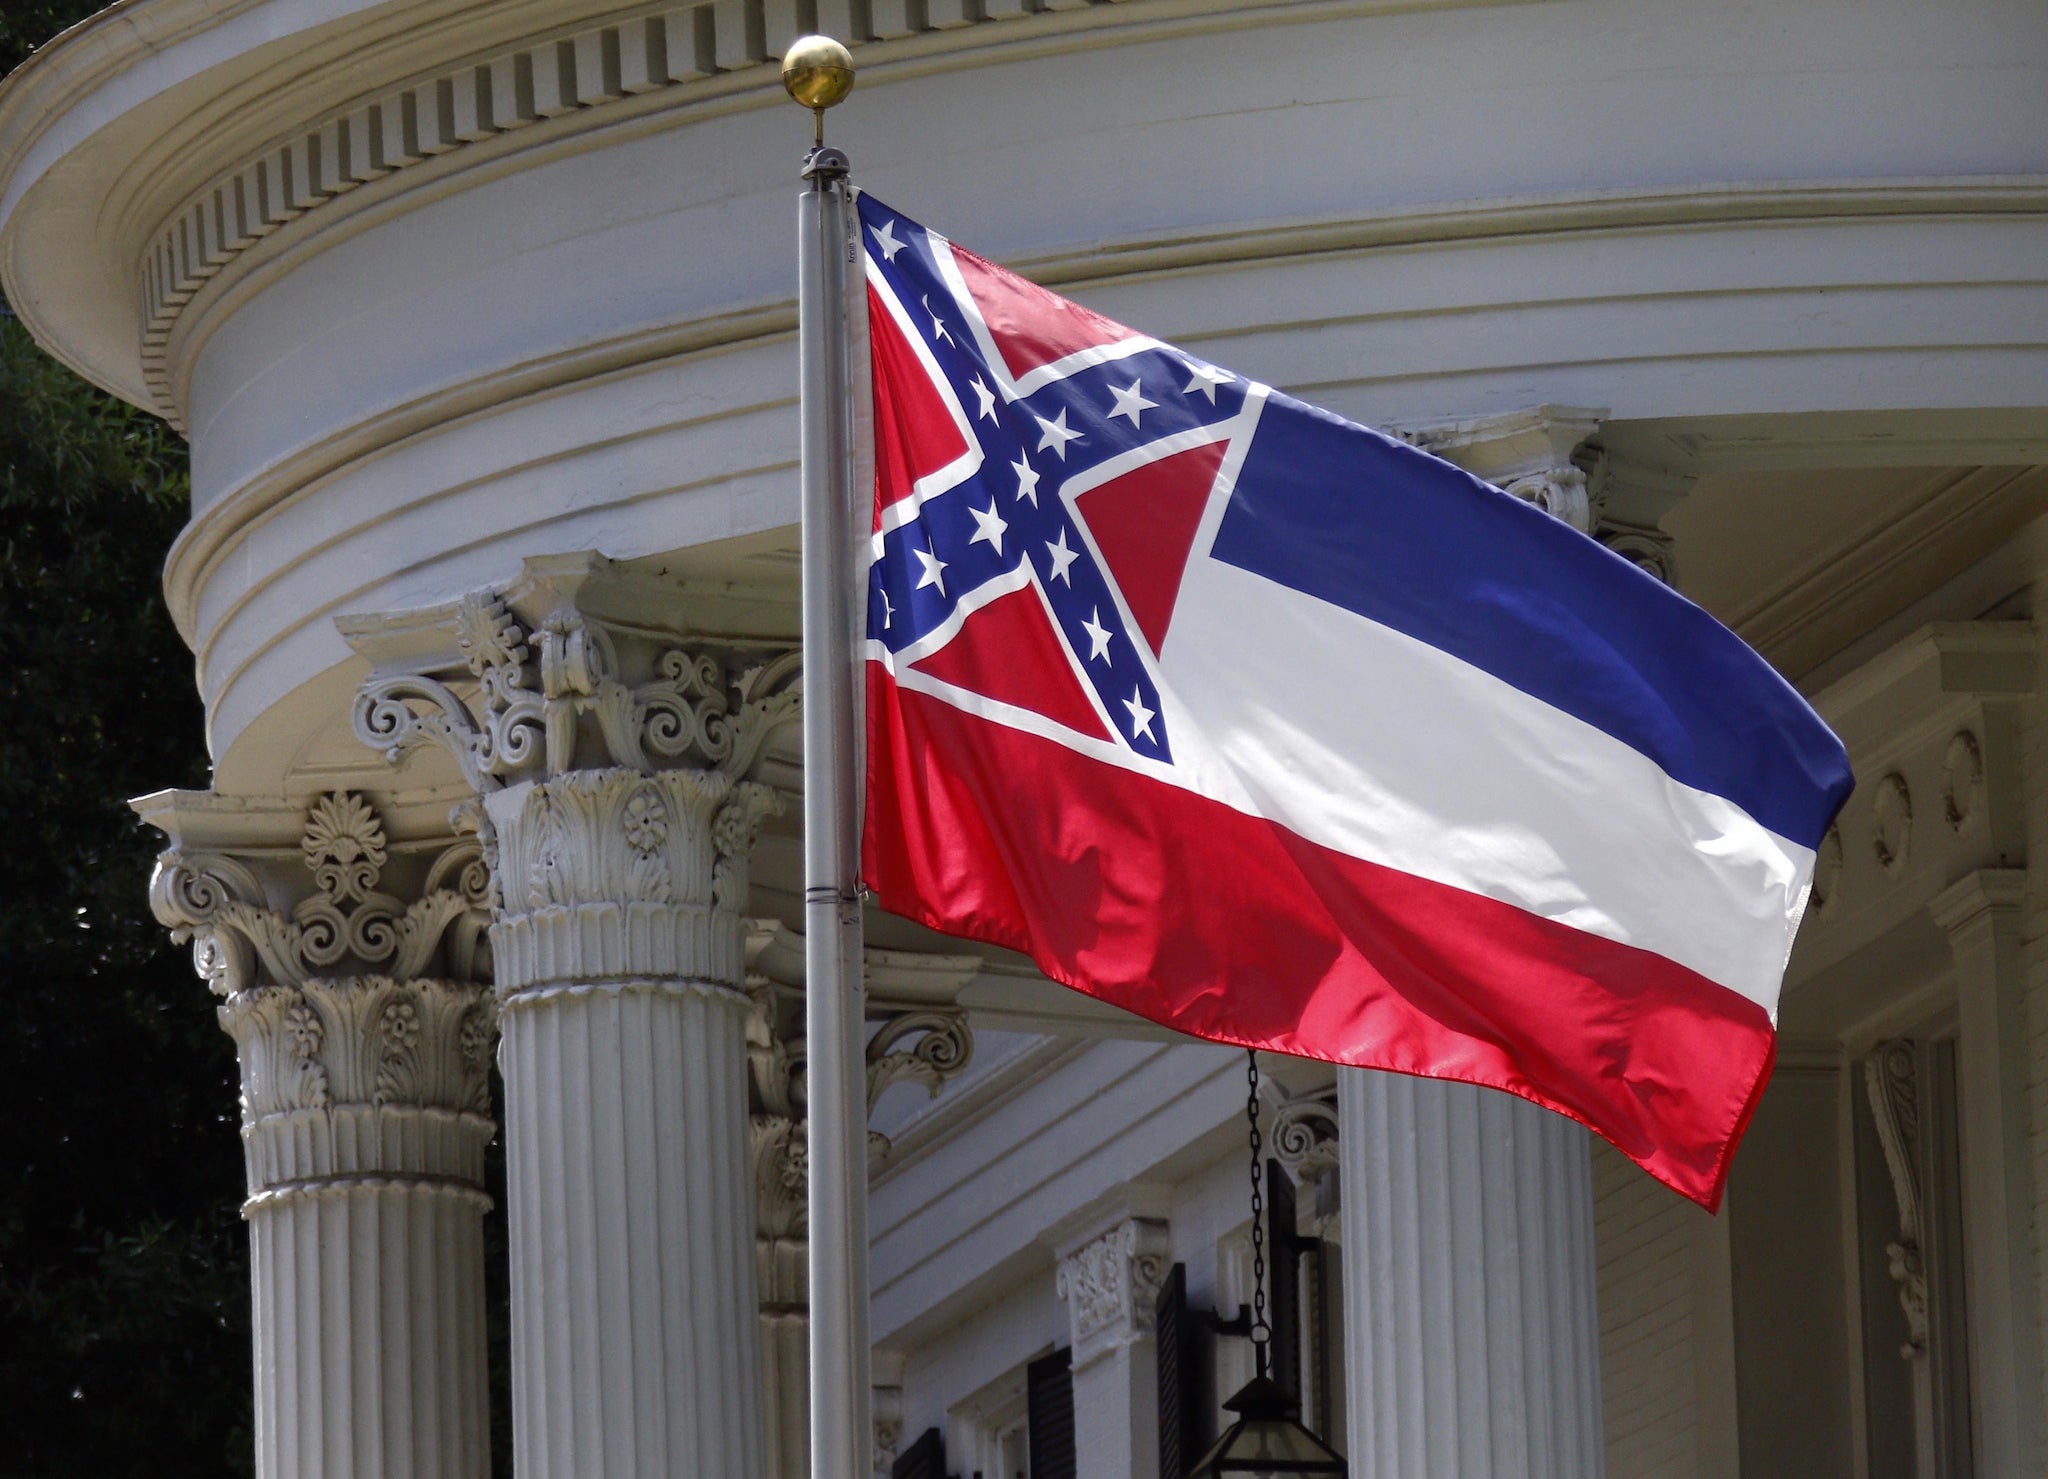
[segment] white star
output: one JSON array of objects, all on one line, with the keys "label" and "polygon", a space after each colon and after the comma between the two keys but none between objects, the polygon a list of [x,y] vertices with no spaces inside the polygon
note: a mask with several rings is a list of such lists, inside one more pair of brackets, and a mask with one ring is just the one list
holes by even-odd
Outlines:
[{"label": "white star", "polygon": [[1041,451],[1052,450],[1064,462],[1066,443],[1082,439],[1082,434],[1069,429],[1067,425],[1067,411],[1063,408],[1055,419],[1049,421],[1042,417],[1034,416],[1041,428],[1043,434],[1037,449]]},{"label": "white star", "polygon": [[1002,537],[1008,526],[996,511],[994,498],[987,510],[975,510],[969,504],[969,510],[976,522],[976,531],[970,538],[969,543],[989,542],[999,556],[1002,550]]},{"label": "white star", "polygon": [[1203,393],[1212,405],[1216,400],[1216,388],[1220,385],[1233,382],[1236,377],[1229,373],[1208,365],[1190,364],[1192,377],[1184,389],[1184,393],[1190,394],[1198,392]]},{"label": "white star", "polygon": [[893,627],[893,607],[885,590],[880,592],[884,611],[884,623],[885,630]]},{"label": "white star", "polygon": [[943,322],[936,312],[930,309],[928,295],[923,295],[921,301],[932,322],[934,336],[950,343],[955,343]]},{"label": "white star", "polygon": [[946,593],[941,575],[948,563],[939,560],[935,553],[928,549],[912,546],[912,551],[922,563],[924,568],[915,588],[923,588],[927,586],[936,586],[942,596]]},{"label": "white star", "polygon": [[894,256],[906,244],[893,236],[893,222],[886,221],[878,228],[872,226],[869,228],[885,258],[885,262],[893,263]]},{"label": "white star", "polygon": [[981,377],[977,375],[970,382],[979,402],[977,416],[995,421],[995,393],[985,385]]},{"label": "white star", "polygon": [[1063,527],[1059,532],[1057,540],[1047,545],[1049,555],[1053,562],[1052,578],[1072,586],[1068,567],[1078,558],[1079,551],[1070,548],[1066,542],[1065,531]]},{"label": "white star", "polygon": [[1139,427],[1141,414],[1144,409],[1156,408],[1157,404],[1143,396],[1141,381],[1136,380],[1126,389],[1111,388],[1113,404],[1107,415],[1111,417],[1125,416],[1134,428]]},{"label": "white star", "polygon": [[1131,699],[1122,701],[1131,714],[1133,738],[1140,735],[1157,743],[1150,726],[1156,713],[1144,705],[1142,697],[1142,689],[1136,689]]},{"label": "white star", "polygon": [[1037,505],[1036,494],[1040,476],[1030,465],[1027,458],[1021,457],[1011,465],[1018,475],[1017,497],[1021,500],[1029,500],[1035,508]]},{"label": "white star", "polygon": [[1091,648],[1089,656],[1091,660],[1098,658],[1107,661],[1107,650],[1112,633],[1099,624],[1099,605],[1091,615],[1090,619],[1082,624],[1089,637]]}]

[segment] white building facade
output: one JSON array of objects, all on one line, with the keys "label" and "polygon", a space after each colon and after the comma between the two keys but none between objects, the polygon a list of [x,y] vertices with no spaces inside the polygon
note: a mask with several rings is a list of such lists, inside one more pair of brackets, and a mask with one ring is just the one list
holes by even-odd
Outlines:
[{"label": "white building facade", "polygon": [[[804,1160],[793,202],[810,121],[783,97],[774,57],[812,28],[853,40],[861,81],[831,123],[861,185],[985,254],[1207,358],[1438,450],[1642,563],[1736,627],[1809,696],[1847,741],[1860,783],[1826,845],[1782,1006],[1779,1066],[1713,1219],[1565,1121],[1481,1090],[1267,1061],[1282,1369],[1358,1479],[2038,1475],[2048,1469],[2048,884],[2028,861],[2048,815],[2048,737],[2033,589],[2048,559],[2048,16],[2034,0],[1522,0],[743,0],[609,8],[592,0],[124,0],[40,53],[0,91],[0,270],[9,302],[53,354],[191,438],[194,506],[165,578],[207,708],[213,787],[137,801],[167,839],[152,902],[186,937],[241,1056],[255,1296],[258,1471],[269,1479],[488,1474],[483,1219],[507,1219],[516,1472],[523,1479],[793,1479],[806,1473],[805,1239]],[[869,917],[873,1472],[1179,1479],[1250,1367],[1245,1063],[1053,987],[1018,958]],[[505,1136],[506,1204],[484,1192],[484,1147]]]}]

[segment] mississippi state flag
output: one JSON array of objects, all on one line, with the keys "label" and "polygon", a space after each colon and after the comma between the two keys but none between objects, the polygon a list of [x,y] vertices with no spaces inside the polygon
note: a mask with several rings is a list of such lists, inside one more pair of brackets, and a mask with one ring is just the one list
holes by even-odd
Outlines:
[{"label": "mississippi state flag", "polygon": [[1065,985],[1200,1038],[1503,1089],[1580,1120],[1671,1187],[1712,1208],[1773,1060],[1775,1005],[1821,838],[1853,784],[1843,747],[1798,695],[1727,629],[1651,577],[1559,521],[1442,461],[1142,335],[1017,278],[865,195],[859,199],[871,322],[876,497],[866,589],[867,765],[863,876],[883,907],[942,931],[1017,949]]}]

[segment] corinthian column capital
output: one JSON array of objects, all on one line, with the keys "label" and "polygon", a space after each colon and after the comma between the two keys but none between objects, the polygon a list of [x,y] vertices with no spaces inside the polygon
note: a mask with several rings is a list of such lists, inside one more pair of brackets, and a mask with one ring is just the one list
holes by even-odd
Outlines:
[{"label": "corinthian column capital", "polygon": [[[503,1029],[513,1324],[515,1470],[536,1479],[651,1479],[686,1471],[765,1479],[758,1286],[775,1293],[771,1337],[803,1334],[780,1296],[800,1284],[801,1263],[771,1238],[758,1270],[749,1158],[746,957],[748,857],[762,824],[782,803],[767,778],[774,741],[798,719],[797,654],[784,648],[680,633],[642,615],[675,609],[674,586],[650,586],[598,555],[531,560],[519,581],[427,610],[344,620],[342,630],[373,668],[353,707],[356,735],[396,764],[424,750],[449,756],[476,798],[456,810],[475,831],[490,872],[492,962]],[[779,1185],[801,1171],[800,1125],[753,1125],[754,1158]],[[558,1373],[590,1363],[591,1381],[620,1395],[600,1411]]]},{"label": "corinthian column capital", "polygon": [[1690,480],[1633,466],[1618,471],[1599,444],[1600,428],[1608,413],[1603,409],[1546,404],[1522,410],[1390,428],[1393,435],[1452,463],[1566,522],[1667,584],[1676,583],[1672,539],[1656,526],[1657,517],[1681,496]]},{"label": "corinthian column capital", "polygon": [[[297,987],[314,978],[368,972],[408,981],[432,974],[469,982],[489,975],[489,960],[481,942],[488,923],[488,876],[479,842],[466,839],[416,850],[400,866],[413,882],[405,899],[384,887],[392,852],[381,818],[368,801],[348,791],[319,796],[302,810],[282,802],[261,815],[265,822],[295,819],[297,836],[289,841],[242,825],[210,829],[208,823],[247,823],[252,808],[223,806],[204,794],[168,793],[136,803],[145,818],[170,831],[178,843],[160,855],[151,884],[152,911],[180,943],[192,943],[196,970],[216,993],[226,998],[261,985]],[[209,829],[234,839],[208,842]]]},{"label": "corinthian column capital", "polygon": [[[333,1187],[338,1177],[408,1175],[481,1179],[481,1152],[491,1135],[489,1066],[494,1024],[488,993],[487,876],[476,839],[394,844],[375,806],[355,793],[333,792],[303,803],[252,804],[185,792],[146,798],[137,808],[175,840],[159,858],[151,885],[152,910],[177,940],[191,942],[196,970],[221,999],[219,1023],[237,1042],[243,1081],[243,1118],[252,1205],[303,1184]],[[381,1136],[369,1130],[399,1111],[433,1111],[433,1125],[420,1135]]]},{"label": "corinthian column capital", "polygon": [[344,620],[343,634],[374,663],[386,667],[390,649],[435,648],[433,656],[374,674],[359,690],[352,717],[356,735],[395,764],[422,747],[439,747],[453,757],[472,790],[482,796],[524,781],[548,781],[579,770],[615,768],[645,776],[680,766],[715,773],[737,783],[752,777],[771,738],[800,718],[796,650],[692,637],[597,612],[617,580],[608,561],[579,556],[531,563],[520,580],[502,590],[475,591],[448,605],[418,612]]}]

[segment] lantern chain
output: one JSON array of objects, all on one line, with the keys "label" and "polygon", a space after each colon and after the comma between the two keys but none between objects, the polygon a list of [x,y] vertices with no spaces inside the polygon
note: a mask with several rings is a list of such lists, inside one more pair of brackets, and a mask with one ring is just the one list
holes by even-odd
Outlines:
[{"label": "lantern chain", "polygon": [[1263,1179],[1261,1173],[1262,1138],[1259,1125],[1261,1110],[1259,1091],[1260,1078],[1256,1049],[1248,1049],[1248,1083],[1247,1116],[1249,1125],[1251,1204],[1251,1236],[1254,1289],[1250,1334],[1254,1345],[1257,1372],[1263,1376],[1267,1373],[1268,1347],[1272,1333],[1266,1310],[1265,1278],[1266,1274]]}]

